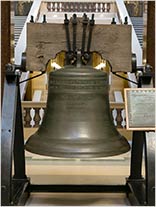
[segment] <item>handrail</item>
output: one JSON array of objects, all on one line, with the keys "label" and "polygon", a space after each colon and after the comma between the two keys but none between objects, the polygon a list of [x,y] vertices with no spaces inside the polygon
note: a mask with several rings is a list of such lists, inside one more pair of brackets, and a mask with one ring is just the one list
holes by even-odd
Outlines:
[{"label": "handrail", "polygon": [[[22,101],[22,107],[25,108],[25,107],[28,108],[46,108],[46,101],[35,102],[31,101]],[[124,102],[120,103],[114,102],[110,102],[110,108],[125,108],[125,103]]]}]

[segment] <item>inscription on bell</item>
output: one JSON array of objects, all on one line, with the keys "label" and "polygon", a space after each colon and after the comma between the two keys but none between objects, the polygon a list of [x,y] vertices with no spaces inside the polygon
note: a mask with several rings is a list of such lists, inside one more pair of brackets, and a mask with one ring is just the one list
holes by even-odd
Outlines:
[{"label": "inscription on bell", "polygon": [[85,103],[90,100],[95,99],[93,98],[97,95],[95,94],[84,94],[86,95],[80,94],[74,94],[72,93],[68,94],[64,93],[66,94],[59,94],[59,100],[64,100],[62,101],[69,100],[69,101],[76,100],[76,101],[80,100],[78,101],[83,100],[84,101],[85,99]]},{"label": "inscription on bell", "polygon": [[[48,107],[52,107],[56,114],[56,117],[57,121],[60,117],[62,120],[62,117],[61,116],[57,117],[58,112],[59,113],[65,115],[63,118],[64,119],[68,121],[75,121],[73,122],[77,121],[75,120],[84,121],[88,119],[95,119],[95,118],[92,113],[93,113],[95,110],[98,115],[98,119],[103,119],[103,115],[102,114],[103,110],[102,110],[97,107],[97,102],[99,106],[103,104],[103,100],[106,99],[104,94],[98,95],[98,97],[96,93],[71,93],[67,92],[69,93],[63,93],[65,94],[59,93],[55,94],[50,106]],[[103,109],[105,109],[104,106]],[[57,107],[57,111],[56,109]]]},{"label": "inscription on bell", "polygon": [[102,90],[106,87],[107,83],[107,81],[105,80],[76,80],[66,79],[68,80],[62,79],[64,80],[58,80],[54,78],[52,78],[49,82],[49,89],[70,89],[74,90],[78,89],[79,90],[83,89],[88,90],[86,89],[91,90],[99,90],[103,89]]},{"label": "inscription on bell", "polygon": [[102,85],[106,84],[106,81],[108,80],[102,80],[104,79],[100,80],[96,79],[97,80],[79,80],[75,79],[77,80],[73,79],[75,80],[71,79],[64,79],[60,80],[60,79],[51,78],[49,82],[50,85],[55,84],[57,85],[62,84],[93,84]]},{"label": "inscription on bell", "polygon": [[85,101],[81,100],[73,100],[71,101],[67,101],[66,106],[65,105],[66,109],[68,109],[70,111],[75,110],[73,111],[78,110],[82,110],[77,112],[79,113],[86,110],[86,106],[87,108]]},{"label": "inscription on bell", "polygon": [[95,85],[97,86],[89,85],[54,85],[50,86],[50,89],[76,89],[74,90],[79,89],[86,89],[99,90],[105,88],[103,86],[99,86]]},{"label": "inscription on bell", "polygon": [[70,113],[73,109],[74,111],[74,113],[81,113],[82,111],[83,109],[83,111],[87,110],[87,109],[90,104],[94,99],[94,94],[73,94],[69,93],[67,94],[57,94],[57,96],[55,96],[55,101],[56,101],[58,105],[62,105],[64,106],[63,109],[68,110]]}]

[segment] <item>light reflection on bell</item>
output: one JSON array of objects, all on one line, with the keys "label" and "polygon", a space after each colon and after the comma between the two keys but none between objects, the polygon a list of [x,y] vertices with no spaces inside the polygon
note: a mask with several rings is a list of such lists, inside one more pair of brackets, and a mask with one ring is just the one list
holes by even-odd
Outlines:
[{"label": "light reflection on bell", "polygon": [[92,67],[84,66],[80,68],[76,68],[71,66],[66,66],[65,68],[51,73],[49,75],[48,98],[45,113],[42,124],[36,133],[30,137],[26,143],[26,150],[37,154],[56,157],[77,158],[91,158],[112,156],[121,154],[127,152],[129,149],[129,145],[126,139],[122,136],[119,133],[114,126],[110,112],[108,89],[108,78],[107,73],[93,69]]}]

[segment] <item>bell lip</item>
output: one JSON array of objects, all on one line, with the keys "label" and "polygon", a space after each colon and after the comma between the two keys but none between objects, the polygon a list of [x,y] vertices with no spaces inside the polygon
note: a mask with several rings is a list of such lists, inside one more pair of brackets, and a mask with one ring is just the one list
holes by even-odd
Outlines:
[{"label": "bell lip", "polygon": [[89,154],[83,153],[85,154],[79,153],[62,153],[62,154],[59,152],[55,153],[55,152],[51,154],[40,152],[34,152],[32,149],[32,151],[29,149],[30,150],[26,149],[28,151],[34,154],[38,154],[38,155],[51,157],[60,158],[76,158],[74,159],[78,158],[76,159],[83,158],[81,159],[86,158],[100,158],[111,157],[123,154],[128,152],[130,149],[124,151],[119,153],[118,152],[114,153],[107,154],[103,153],[87,153]]},{"label": "bell lip", "polygon": [[30,144],[26,144],[25,147],[26,151],[28,151],[35,154],[46,156],[60,158],[95,158],[110,157],[120,155],[125,153],[129,151],[130,150],[130,146],[128,142],[127,143],[127,147],[126,144],[126,139],[125,142],[125,146],[122,147],[122,149],[118,150],[115,151],[115,150],[107,152],[106,151],[104,152],[100,151],[102,152],[98,152],[92,153],[94,152],[85,153],[87,152],[81,153],[83,152],[77,153],[73,151],[74,152],[69,151],[71,152],[62,152],[58,150],[57,152],[53,150],[49,153],[45,151],[42,150],[44,149],[41,149],[37,148],[37,152],[36,152],[33,147],[33,150],[32,147],[31,148]]}]

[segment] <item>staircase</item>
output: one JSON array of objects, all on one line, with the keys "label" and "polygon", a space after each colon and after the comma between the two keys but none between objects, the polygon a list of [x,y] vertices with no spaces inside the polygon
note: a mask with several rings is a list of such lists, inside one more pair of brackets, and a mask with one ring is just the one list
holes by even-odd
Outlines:
[{"label": "staircase", "polygon": [[144,28],[143,23],[143,17],[131,17],[131,20],[135,31],[138,38],[139,42],[141,46],[142,48],[143,46],[143,28],[144,30],[143,26]]},{"label": "staircase", "polygon": [[20,36],[22,30],[27,17],[28,16],[14,16],[13,20],[14,22],[14,34],[15,46],[16,48],[16,45]]}]

